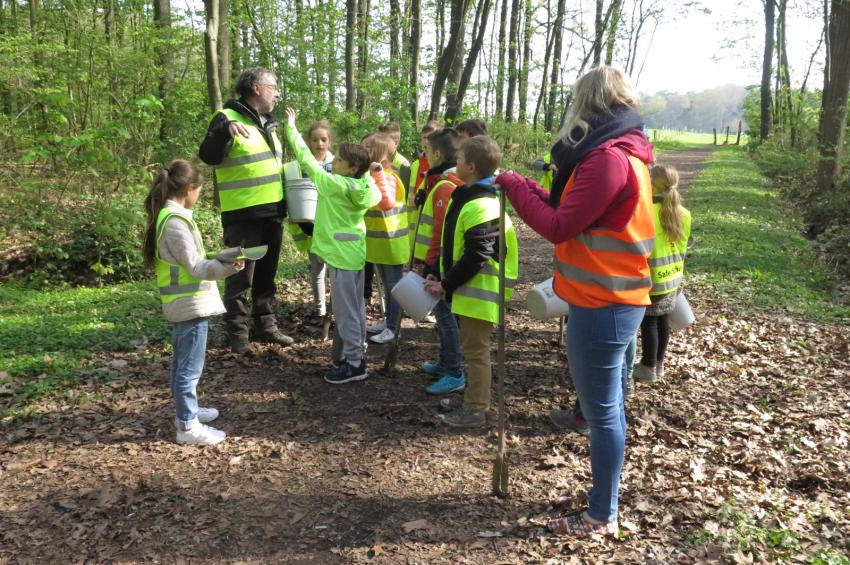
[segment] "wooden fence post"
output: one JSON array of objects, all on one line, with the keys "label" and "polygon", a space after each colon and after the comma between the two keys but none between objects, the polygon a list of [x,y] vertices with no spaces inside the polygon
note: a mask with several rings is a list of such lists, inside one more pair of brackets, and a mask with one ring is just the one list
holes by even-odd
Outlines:
[{"label": "wooden fence post", "polygon": [[728,145],[729,142],[730,128],[727,124],[726,129],[726,135],[724,143],[724,145]]},{"label": "wooden fence post", "polygon": [[740,145],[740,142],[742,130],[742,121],[739,120],[738,125],[736,144],[736,145]]},{"label": "wooden fence post", "polygon": [[717,145],[717,127],[713,128],[713,132],[714,140],[713,144],[716,145]]}]

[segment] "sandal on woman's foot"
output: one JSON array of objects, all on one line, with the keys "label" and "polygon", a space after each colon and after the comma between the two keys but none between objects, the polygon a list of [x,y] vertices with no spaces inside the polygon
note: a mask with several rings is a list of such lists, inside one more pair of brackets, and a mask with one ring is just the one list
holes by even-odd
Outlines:
[{"label": "sandal on woman's foot", "polygon": [[567,535],[578,538],[588,537],[593,535],[608,536],[612,536],[618,534],[618,527],[616,522],[602,523],[596,523],[589,520],[586,511],[578,514],[550,520],[547,525],[547,530],[558,535]]}]

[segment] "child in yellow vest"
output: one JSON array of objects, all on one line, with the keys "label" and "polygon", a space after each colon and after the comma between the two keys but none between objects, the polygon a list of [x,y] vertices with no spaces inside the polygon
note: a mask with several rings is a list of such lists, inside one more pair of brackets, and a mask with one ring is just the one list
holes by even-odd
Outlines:
[{"label": "child in yellow vest", "polygon": [[[440,278],[430,273],[425,282],[426,290],[435,295],[445,295],[451,302],[451,310],[459,319],[461,349],[466,360],[468,380],[462,406],[439,416],[445,424],[456,427],[486,427],[486,414],[489,409],[492,374],[490,354],[490,339],[493,328],[499,318],[499,244],[500,235],[498,198],[493,183],[493,173],[498,167],[502,152],[494,140],[486,136],[476,136],[468,139],[459,147],[456,174],[465,183],[453,191],[443,225],[440,264]],[[506,215],[505,234],[506,255],[504,265],[506,281],[504,301],[509,300],[518,276],[518,247],[516,233],[510,219]]]},{"label": "child in yellow vest", "polygon": [[650,170],[653,192],[653,206],[655,219],[656,237],[649,263],[653,286],[650,292],[651,305],[647,307],[641,326],[641,338],[642,354],[640,362],[634,366],[634,377],[636,381],[652,382],[663,376],[663,364],[670,335],[669,314],[673,312],[677,296],[680,292],[683,280],[684,262],[691,231],[691,213],[681,205],[681,199],[678,189],[679,175],[674,167],[666,165],[654,165]]},{"label": "child in yellow vest", "polygon": [[[325,286],[326,272],[326,266],[318,256],[311,251],[313,224],[293,224],[287,218],[286,227],[292,238],[296,248],[303,253],[308,253],[310,268],[310,281],[316,315],[320,320],[326,316],[326,290]],[[334,156],[330,149],[332,138],[330,124],[325,120],[321,120],[312,124],[308,131],[308,146],[317,162],[327,171],[331,171]],[[288,181],[295,179],[310,179],[302,171],[296,160],[284,165],[284,185]]]},{"label": "child in yellow vest", "polygon": [[366,322],[363,289],[364,280],[363,271],[366,256],[364,212],[380,202],[380,192],[371,179],[366,177],[370,162],[368,151],[362,145],[344,142],[340,144],[332,166],[332,172],[328,173],[315,159],[295,127],[296,114],[292,108],[287,108],[286,139],[302,168],[316,184],[318,199],[313,235],[312,251],[328,265],[331,282],[331,305],[335,322],[332,351],[333,368],[323,377],[327,383],[338,384],[363,380],[367,377],[365,356]]},{"label": "child in yellow vest", "polygon": [[[391,294],[391,290],[403,276],[404,266],[409,256],[408,234],[409,230],[404,198],[405,192],[403,184],[389,159],[392,142],[389,138],[381,134],[373,134],[364,139],[363,144],[370,152],[372,163],[372,177],[381,192],[382,197],[378,205],[366,212],[365,219],[367,229],[366,240],[366,255],[367,265],[372,264],[381,280],[384,292],[385,318],[376,324],[367,326],[367,333],[377,334],[370,337],[370,341],[381,344],[391,341],[399,330],[402,312],[401,307]],[[367,277],[366,285],[370,283]]]},{"label": "child in yellow vest", "polygon": [[217,409],[199,407],[196,391],[204,366],[209,316],[223,314],[225,310],[214,280],[220,280],[235,274],[244,267],[244,262],[223,263],[215,259],[206,259],[201,235],[192,217],[192,207],[197,202],[203,183],[203,177],[196,166],[186,160],[174,160],[159,173],[144,203],[148,218],[143,250],[143,256],[147,265],[155,265],[160,296],[165,317],[172,324],[172,337],[173,355],[171,367],[171,389],[176,409],[176,442],[180,444],[206,445],[219,443],[225,439],[226,433],[206,425],[217,418],[219,413]]}]

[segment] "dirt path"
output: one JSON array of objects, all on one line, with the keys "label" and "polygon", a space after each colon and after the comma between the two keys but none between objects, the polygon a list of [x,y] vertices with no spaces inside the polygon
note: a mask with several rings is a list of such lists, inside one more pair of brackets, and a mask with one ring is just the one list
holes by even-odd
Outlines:
[{"label": "dirt path", "polygon": [[[622,540],[574,542],[547,535],[536,521],[546,514],[545,502],[554,494],[589,487],[588,443],[584,437],[552,430],[545,415],[552,406],[570,401],[564,365],[556,349],[557,323],[532,321],[524,310],[525,292],[550,274],[551,247],[521,225],[522,281],[509,308],[508,396],[511,497],[503,501],[489,496],[493,433],[456,433],[435,423],[436,400],[422,391],[430,381],[414,367],[436,355],[436,337],[428,327],[407,328],[398,378],[373,373],[366,382],[333,388],[320,379],[328,364],[330,345],[310,338],[287,350],[267,349],[259,359],[238,358],[212,347],[200,389],[203,401],[223,411],[217,425],[231,434],[224,444],[206,449],[173,445],[172,409],[168,391],[168,356],[157,350],[129,357],[124,378],[82,385],[78,396],[42,404],[42,419],[0,433],[0,563],[134,562],[143,561],[210,563],[551,563],[584,561],[682,563],[719,559],[723,548],[703,531],[719,533],[727,527],[720,517],[732,498],[746,511],[773,517],[798,535],[800,553],[827,530],[838,532],[847,527],[848,481],[847,435],[848,373],[846,330],[762,315],[738,319],[734,306],[713,295],[692,295],[699,322],[672,340],[667,379],[652,386],[640,385],[628,402],[629,442],[622,486],[621,512]],[[284,283],[283,295],[306,303],[308,294],[303,279]],[[301,336],[318,331],[298,324],[307,307],[297,306],[284,313]],[[698,166],[702,154],[666,155],[664,161]],[[384,352],[378,346],[369,349],[369,361],[377,368]],[[795,509],[792,520],[774,509]]]}]

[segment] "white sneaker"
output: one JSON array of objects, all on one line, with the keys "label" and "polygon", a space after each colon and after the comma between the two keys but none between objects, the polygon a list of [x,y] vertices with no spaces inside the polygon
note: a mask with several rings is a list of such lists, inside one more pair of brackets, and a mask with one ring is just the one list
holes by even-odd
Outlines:
[{"label": "white sneaker", "polygon": [[386,320],[384,319],[374,324],[367,325],[366,329],[367,333],[373,334],[377,334],[382,332],[386,330]]},{"label": "white sneaker", "polygon": [[369,338],[372,342],[380,344],[388,343],[394,339],[395,335],[393,331],[387,328],[380,333]]},{"label": "white sneaker", "polygon": [[183,430],[178,429],[176,433],[176,443],[183,445],[211,445],[219,443],[226,438],[226,433],[222,431],[209,426],[204,425],[197,420],[195,420],[189,424],[188,429]]},{"label": "white sneaker", "polygon": [[197,417],[200,423],[205,424],[213,421],[218,418],[220,414],[218,410],[214,408],[207,408],[199,407],[197,411]]}]

